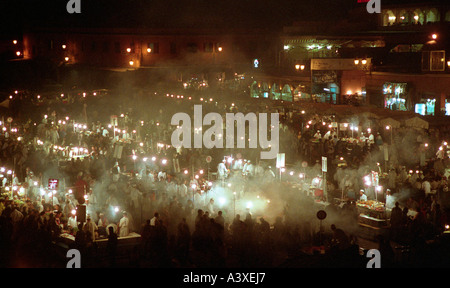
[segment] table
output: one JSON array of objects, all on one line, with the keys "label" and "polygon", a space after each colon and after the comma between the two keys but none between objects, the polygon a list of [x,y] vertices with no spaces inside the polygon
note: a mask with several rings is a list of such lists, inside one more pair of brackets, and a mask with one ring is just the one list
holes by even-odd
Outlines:
[{"label": "table", "polygon": [[384,203],[372,200],[367,200],[369,201],[357,201],[356,206],[361,215],[362,214],[375,218],[380,219],[386,219],[386,211]]},{"label": "table", "polygon": [[[118,246],[121,246],[134,245],[139,243],[141,239],[141,235],[137,233],[133,232],[131,232],[128,236],[122,237],[118,237]],[[64,244],[69,245],[73,244],[75,241],[75,236],[65,232],[60,235],[60,239]],[[93,241],[100,247],[106,246],[108,241],[108,238],[100,238]]]},{"label": "table", "polygon": [[365,225],[376,228],[383,228],[388,226],[388,222],[387,219],[381,219],[368,216],[369,215],[360,214],[358,218],[359,223]]}]

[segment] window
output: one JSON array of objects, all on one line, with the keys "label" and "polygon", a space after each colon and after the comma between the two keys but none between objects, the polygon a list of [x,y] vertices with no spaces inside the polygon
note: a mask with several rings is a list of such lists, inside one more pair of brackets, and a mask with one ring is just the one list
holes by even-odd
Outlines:
[{"label": "window", "polygon": [[209,53],[213,52],[213,43],[209,42],[208,43],[204,43],[204,52],[208,52]]},{"label": "window", "polygon": [[445,69],[445,51],[431,51],[430,58],[431,58],[430,61],[431,71],[444,71]]},{"label": "window", "polygon": [[121,53],[120,48],[120,42],[115,42],[114,45],[114,50],[116,54],[117,54]]},{"label": "window", "polygon": [[157,42],[152,42],[154,43],[150,43],[148,44],[148,48],[152,49],[151,50],[150,53],[157,54],[159,53],[159,43]]},{"label": "window", "polygon": [[196,53],[198,50],[197,44],[195,43],[188,43],[187,46],[187,51],[190,53]]},{"label": "window", "polygon": [[423,52],[422,53],[422,71],[444,71],[446,62],[445,61],[445,51],[425,51]]},{"label": "window", "polygon": [[420,52],[423,46],[423,44],[400,44],[390,50],[391,53],[395,53],[412,52]]},{"label": "window", "polygon": [[102,47],[102,51],[105,53],[109,52],[109,42],[105,41],[104,40]]},{"label": "window", "polygon": [[176,43],[172,42],[170,44],[170,54],[176,54],[177,52],[176,47]]}]

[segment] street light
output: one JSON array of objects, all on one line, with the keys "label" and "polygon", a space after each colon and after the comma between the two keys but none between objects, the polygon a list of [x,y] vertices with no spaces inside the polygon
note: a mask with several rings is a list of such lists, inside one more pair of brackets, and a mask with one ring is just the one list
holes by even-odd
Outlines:
[{"label": "street light", "polygon": [[302,72],[305,68],[305,65],[301,64],[297,64],[296,63],[295,68],[298,72],[298,70],[302,70]]},{"label": "street light", "polygon": [[391,145],[392,143],[392,133],[393,135],[392,126],[391,125],[387,125],[386,128],[386,130],[390,130],[391,132]]}]

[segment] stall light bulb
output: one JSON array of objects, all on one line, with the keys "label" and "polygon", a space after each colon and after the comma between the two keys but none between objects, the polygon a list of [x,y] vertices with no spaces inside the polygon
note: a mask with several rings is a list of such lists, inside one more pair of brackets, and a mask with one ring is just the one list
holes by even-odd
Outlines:
[{"label": "stall light bulb", "polygon": [[226,199],[223,197],[221,197],[217,200],[219,200],[219,204],[222,205],[224,205],[226,203]]}]

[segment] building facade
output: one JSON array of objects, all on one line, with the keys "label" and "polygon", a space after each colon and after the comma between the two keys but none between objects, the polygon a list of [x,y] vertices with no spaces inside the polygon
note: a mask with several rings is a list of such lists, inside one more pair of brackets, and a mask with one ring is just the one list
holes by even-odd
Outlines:
[{"label": "building facade", "polygon": [[195,74],[209,79],[218,73],[226,76],[219,79],[232,78],[236,75],[246,74],[251,79],[249,96],[291,101],[313,101],[341,104],[371,105],[397,110],[409,110],[428,115],[450,114],[450,94],[448,82],[450,71],[450,52],[449,47],[450,9],[448,3],[397,5],[383,4],[381,14],[368,14],[364,5],[350,13],[348,19],[337,23],[325,22],[296,22],[277,33],[256,30],[186,29],[136,29],[126,28],[54,29],[34,28],[24,33],[22,41],[17,47],[23,47],[17,58],[28,59],[45,59],[59,66],[82,66],[121,71],[139,70],[154,71],[166,70],[171,74],[170,79],[186,82]]},{"label": "building facade", "polygon": [[30,59],[44,58],[58,65],[74,65],[94,67],[106,69],[128,70],[152,68],[168,68],[179,71],[188,70],[196,71],[230,70],[237,71],[252,67],[252,60],[258,58],[263,63],[274,63],[276,56],[276,46],[273,42],[273,36],[253,31],[251,32],[241,31],[237,33],[204,29],[191,29],[187,30],[177,29],[124,29],[113,28],[109,29],[67,29],[59,31],[54,29],[34,29],[25,33],[23,39],[23,58]]},{"label": "building facade", "polygon": [[[449,4],[384,5],[380,15],[369,15],[363,6],[353,14],[358,16],[343,24],[337,23],[333,26],[322,23],[299,22],[285,28],[279,49],[278,66],[287,75],[285,83],[275,76],[273,81],[265,79],[264,87],[270,87],[273,82],[282,87],[289,83],[294,95],[293,100],[325,102],[336,104],[372,105],[389,109],[414,111],[423,115],[450,115],[450,51],[449,47],[450,9]],[[292,80],[293,75],[302,76],[296,82]],[[359,19],[366,13],[367,21]]]}]

